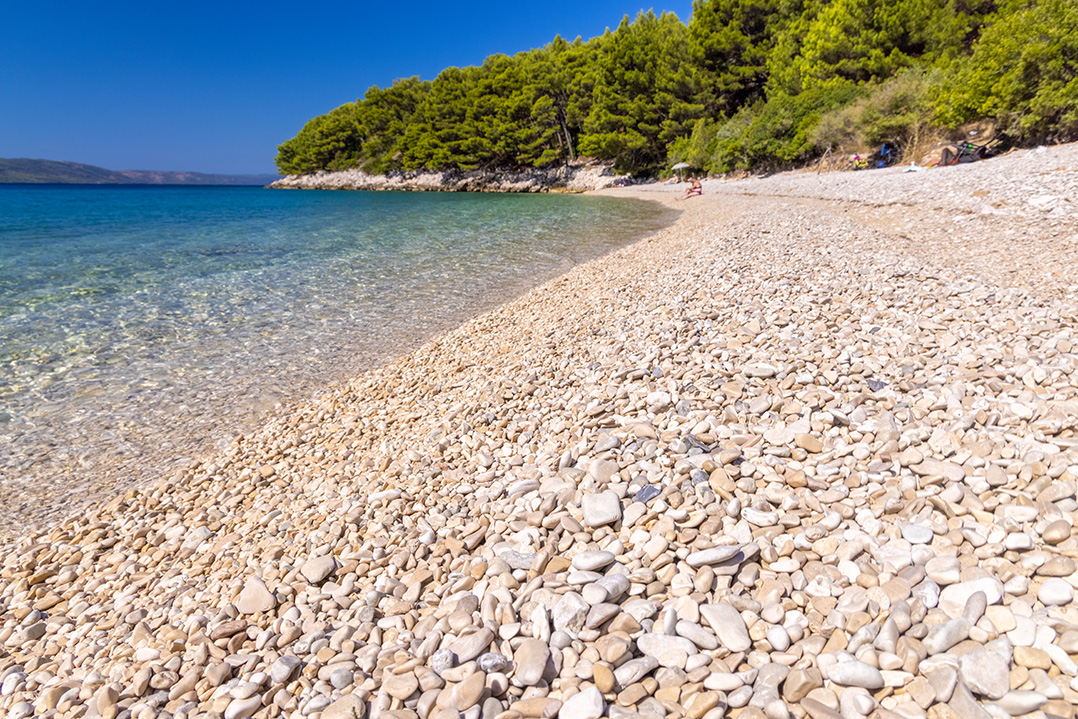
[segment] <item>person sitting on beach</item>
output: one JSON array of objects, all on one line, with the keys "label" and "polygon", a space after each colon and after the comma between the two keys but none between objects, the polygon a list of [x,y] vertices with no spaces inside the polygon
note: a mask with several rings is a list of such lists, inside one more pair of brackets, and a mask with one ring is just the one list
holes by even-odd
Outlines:
[{"label": "person sitting on beach", "polygon": [[695,178],[689,178],[690,187],[686,188],[685,194],[682,199],[686,199],[695,195],[702,195],[702,185],[699,179]]}]

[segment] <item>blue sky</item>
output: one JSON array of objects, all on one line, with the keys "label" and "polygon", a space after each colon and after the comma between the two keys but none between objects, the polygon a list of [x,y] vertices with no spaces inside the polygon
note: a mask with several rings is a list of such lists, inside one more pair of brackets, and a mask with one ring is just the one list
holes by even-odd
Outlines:
[{"label": "blue sky", "polygon": [[444,67],[477,64],[494,52],[512,53],[543,45],[559,34],[569,39],[595,36],[642,9],[669,10],[688,20],[692,0],[548,0],[540,2],[447,1],[259,2],[144,0],[137,2],[62,2],[31,0],[6,3],[0,27],[0,157],[27,157],[80,162],[115,169],[182,170],[224,173],[272,173],[276,145],[295,134],[307,119],[362,96],[370,85],[386,86],[396,78],[417,75],[430,80]]}]

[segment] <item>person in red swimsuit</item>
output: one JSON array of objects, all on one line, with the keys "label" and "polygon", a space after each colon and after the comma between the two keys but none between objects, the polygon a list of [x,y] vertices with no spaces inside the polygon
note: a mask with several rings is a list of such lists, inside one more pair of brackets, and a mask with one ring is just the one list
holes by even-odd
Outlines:
[{"label": "person in red swimsuit", "polygon": [[699,179],[694,178],[690,178],[690,187],[686,188],[685,194],[682,199],[686,199],[689,197],[696,195],[702,195],[702,185]]}]

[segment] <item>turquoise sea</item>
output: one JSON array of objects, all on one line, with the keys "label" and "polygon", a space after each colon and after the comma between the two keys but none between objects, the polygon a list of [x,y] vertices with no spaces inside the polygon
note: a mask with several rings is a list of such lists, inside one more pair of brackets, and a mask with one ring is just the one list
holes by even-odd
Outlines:
[{"label": "turquoise sea", "polygon": [[670,224],[672,216],[650,203],[615,198],[578,196],[290,191],[228,187],[133,187],[0,185],[0,495],[7,505],[0,518],[49,513],[53,504],[94,495],[104,487],[150,479],[253,427],[280,403],[289,404],[417,346],[424,340],[575,265]]}]

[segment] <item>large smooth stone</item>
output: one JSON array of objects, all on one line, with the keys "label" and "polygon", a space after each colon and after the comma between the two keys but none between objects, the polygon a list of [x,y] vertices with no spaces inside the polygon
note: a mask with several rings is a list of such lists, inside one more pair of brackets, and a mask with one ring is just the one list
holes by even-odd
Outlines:
[{"label": "large smooth stone", "polygon": [[582,501],[582,508],[584,523],[588,528],[595,528],[615,523],[622,518],[622,512],[621,501],[618,495],[612,491],[605,491],[600,493],[585,495]]},{"label": "large smooth stone", "polygon": [[662,634],[649,634],[641,635],[637,640],[637,647],[643,654],[655,658],[661,666],[675,668],[684,669],[689,657],[698,653],[696,645],[691,641],[682,637]]},{"label": "large smooth stone", "polygon": [[236,609],[242,614],[248,615],[260,612],[266,613],[275,608],[277,603],[274,595],[260,578],[252,576],[248,579],[235,604]]},{"label": "large smooth stone", "polygon": [[599,459],[591,462],[588,467],[588,474],[600,484],[607,484],[620,470],[619,465],[615,462],[609,460]]},{"label": "large smooth stone", "polygon": [[301,574],[312,584],[319,584],[336,571],[336,561],[334,557],[329,555],[309,558],[302,566],[300,570]]},{"label": "large smooth stone", "polygon": [[516,668],[513,678],[515,683],[523,687],[535,686],[541,681],[551,655],[549,647],[543,642],[537,639],[525,639],[515,651],[513,657]]},{"label": "large smooth stone", "polygon": [[1074,589],[1069,583],[1062,579],[1053,577],[1048,579],[1042,584],[1037,593],[1038,599],[1046,606],[1062,606],[1070,604],[1074,598]]},{"label": "large smooth stone", "polygon": [[912,544],[921,544],[925,545],[930,544],[933,540],[934,534],[931,528],[919,525],[902,525],[901,532],[904,539]]},{"label": "large smooth stone", "polygon": [[451,649],[456,656],[458,664],[463,664],[476,658],[487,649],[494,637],[493,631],[485,627],[477,631],[459,638],[452,644]]},{"label": "large smooth stone", "polygon": [[995,605],[1002,601],[1004,591],[1003,582],[994,577],[984,577],[945,586],[940,593],[938,607],[952,618],[957,618],[962,616],[967,602],[970,596],[978,591],[984,592],[988,605]]},{"label": "large smooth stone", "polygon": [[696,623],[681,620],[676,623],[675,631],[680,636],[690,640],[698,647],[703,650],[713,650],[718,648],[718,642],[715,636]]},{"label": "large smooth stone", "polygon": [[720,643],[732,652],[739,652],[746,651],[751,648],[753,644],[744,621],[739,612],[732,606],[726,603],[706,604],[700,606],[700,613],[715,633]]},{"label": "large smooth stone", "polygon": [[978,650],[961,656],[959,663],[960,675],[970,689],[975,693],[993,699],[1000,699],[1010,689],[1010,663],[1007,658],[996,652],[989,650]]},{"label": "large smooth stone", "polygon": [[332,703],[323,710],[321,715],[322,719],[364,719],[366,712],[366,703],[359,697],[354,694],[350,694],[342,697]]},{"label": "large smooth stone", "polygon": [[966,618],[960,618],[941,623],[932,627],[922,642],[930,656],[945,652],[969,636],[970,624]]},{"label": "large smooth stone", "polygon": [[689,554],[686,559],[686,563],[695,568],[707,565],[715,564],[724,562],[736,556],[740,550],[740,545],[730,545],[728,546],[720,546],[694,552]]},{"label": "large smooth stone", "polygon": [[960,579],[961,562],[957,557],[934,557],[927,562],[925,569],[928,578],[941,586],[946,586],[958,583]]},{"label": "large smooth stone", "polygon": [[607,566],[614,562],[615,556],[612,552],[601,550],[592,550],[588,551],[580,552],[573,557],[572,568],[583,571],[594,571]]},{"label": "large smooth stone", "polygon": [[390,696],[403,701],[413,694],[419,686],[419,682],[413,673],[407,672],[402,674],[392,676],[383,682],[382,687],[386,692]]},{"label": "large smooth stone", "polygon": [[871,690],[881,689],[884,685],[884,680],[880,671],[867,663],[856,660],[849,660],[836,663],[827,668],[827,676],[832,682],[845,686],[859,687]]},{"label": "large smooth stone", "polygon": [[641,679],[651,671],[659,666],[658,660],[654,656],[645,655],[645,656],[633,659],[626,662],[615,669],[614,673],[617,684],[622,687],[627,687],[635,683]]},{"label": "large smooth stone", "polygon": [[1048,702],[1048,697],[1040,692],[1025,690],[1014,690],[1008,692],[1002,697],[996,700],[995,703],[1013,716],[1025,715],[1035,711]]},{"label": "large smooth stone", "polygon": [[302,662],[298,657],[290,655],[286,655],[278,658],[271,666],[269,673],[271,679],[274,684],[282,684],[287,683],[302,664]]},{"label": "large smooth stone", "polygon": [[603,715],[605,704],[602,694],[597,687],[592,686],[572,696],[564,703],[559,713],[559,719],[598,719]]}]

